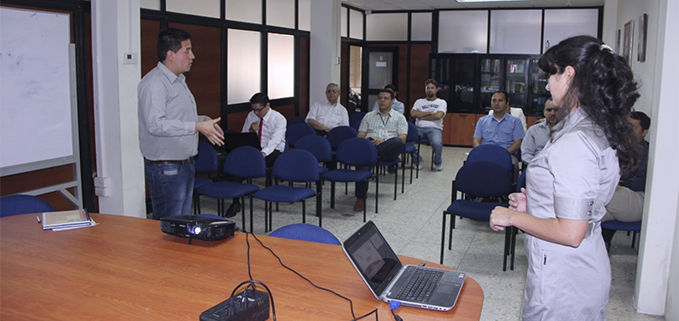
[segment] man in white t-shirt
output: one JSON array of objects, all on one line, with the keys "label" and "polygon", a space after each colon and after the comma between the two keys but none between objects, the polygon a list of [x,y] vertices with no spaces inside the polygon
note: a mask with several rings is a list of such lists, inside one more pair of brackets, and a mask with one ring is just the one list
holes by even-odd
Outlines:
[{"label": "man in white t-shirt", "polygon": [[[434,152],[434,165],[436,171],[442,171],[442,137],[443,119],[447,111],[447,102],[437,97],[438,83],[435,79],[428,79],[425,83],[426,98],[419,99],[415,102],[411,111],[411,116],[416,119],[415,123],[418,129],[418,135],[421,137],[426,137],[429,141]],[[416,166],[421,166],[421,158]]]}]

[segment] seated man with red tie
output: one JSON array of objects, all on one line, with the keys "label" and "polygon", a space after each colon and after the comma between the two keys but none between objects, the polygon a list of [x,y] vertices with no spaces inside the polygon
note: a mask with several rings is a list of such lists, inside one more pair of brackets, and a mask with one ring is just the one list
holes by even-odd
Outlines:
[{"label": "seated man with red tie", "polygon": [[286,118],[280,113],[270,108],[269,100],[268,96],[262,93],[256,93],[250,100],[251,107],[252,111],[248,113],[241,132],[257,132],[260,142],[262,155],[265,157],[267,167],[272,167],[277,156],[285,150],[285,138],[287,123]]},{"label": "seated man with red tie", "polygon": [[[262,154],[265,159],[267,168],[273,167],[274,161],[285,149],[285,137],[287,125],[287,120],[282,114],[275,110],[271,109],[269,102],[269,97],[263,93],[257,93],[250,98],[251,109],[246,118],[241,132],[253,132],[258,133]],[[227,209],[226,216],[229,217],[235,216],[240,210],[240,203],[238,199],[234,199],[232,205]],[[268,176],[266,185],[270,184]]]}]

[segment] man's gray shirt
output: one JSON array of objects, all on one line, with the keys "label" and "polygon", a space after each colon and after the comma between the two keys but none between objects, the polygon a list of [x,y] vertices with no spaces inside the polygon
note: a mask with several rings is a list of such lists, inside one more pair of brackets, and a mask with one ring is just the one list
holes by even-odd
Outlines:
[{"label": "man's gray shirt", "polygon": [[157,66],[143,77],[138,86],[139,137],[141,153],[148,160],[183,160],[197,155],[198,133],[195,128],[196,122],[201,121],[203,117],[197,115],[197,109],[195,100],[187,85],[183,74],[177,76],[161,63],[159,62]]}]

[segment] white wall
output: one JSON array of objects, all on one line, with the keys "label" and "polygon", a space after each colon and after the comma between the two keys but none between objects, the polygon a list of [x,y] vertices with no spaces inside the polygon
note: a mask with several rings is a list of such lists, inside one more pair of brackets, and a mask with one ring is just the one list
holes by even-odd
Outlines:
[{"label": "white wall", "polygon": [[[311,23],[310,46],[310,85],[309,92],[310,104],[320,100],[325,99],[325,90],[328,83],[333,83],[340,84],[340,63],[339,65],[341,36],[340,29],[341,5],[340,0],[314,0],[311,4]],[[342,101],[341,96],[339,101]]]},{"label": "white wall", "polygon": [[[679,210],[679,169],[676,165],[676,161],[679,157],[679,150],[676,146],[676,125],[679,121],[679,112],[672,97],[679,86],[679,76],[676,58],[679,44],[678,34],[679,24],[668,12],[679,12],[679,6],[676,1],[660,0],[637,1],[633,0],[607,0],[604,9],[604,41],[614,46],[616,31],[624,29],[624,24],[631,20],[635,21],[634,38],[631,67],[640,86],[640,98],[635,105],[635,109],[646,112],[651,118],[649,165],[644,213],[635,287],[635,305],[638,312],[657,315],[665,315],[667,320],[677,320],[679,305],[676,301],[679,284],[677,280],[679,239],[676,235]],[[645,63],[637,61],[639,34],[639,17],[644,13],[648,14],[648,26],[647,55]]]},{"label": "white wall", "polygon": [[[140,51],[140,31],[139,0],[93,0],[92,5],[92,42],[94,98],[95,137],[98,177],[106,178],[105,187],[97,187],[99,199],[99,211],[103,213],[142,217],[146,218],[145,201],[145,188],[143,159],[139,148],[136,87],[139,82],[141,70]],[[124,52],[134,52],[137,56],[137,64],[123,64]]]}]

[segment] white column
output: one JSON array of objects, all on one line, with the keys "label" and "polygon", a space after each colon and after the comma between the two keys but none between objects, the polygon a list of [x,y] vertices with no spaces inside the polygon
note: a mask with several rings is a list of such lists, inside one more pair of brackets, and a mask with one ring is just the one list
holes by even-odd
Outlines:
[{"label": "white column", "polygon": [[[143,159],[139,149],[138,132],[137,100],[136,87],[141,78],[140,54],[140,7],[139,0],[92,0],[92,40],[95,140],[96,148],[97,174],[95,180],[96,190],[99,197],[99,211],[103,213],[142,217],[146,217],[145,204],[145,185]],[[124,53],[133,53],[132,61],[126,61]]]},{"label": "white column", "polygon": [[679,12],[679,1],[659,0],[658,12],[649,12],[649,17],[658,16],[658,29],[649,28],[648,37],[657,37],[657,45],[648,47],[646,52],[655,55],[654,78],[655,87],[652,93],[652,122],[650,130],[650,147],[646,197],[634,296],[638,312],[657,315],[665,314],[667,320],[676,320],[679,315],[678,283],[679,239],[677,235],[679,211],[679,168],[676,163],[679,158],[679,149],[676,145],[677,127],[679,120],[679,111],[676,107],[676,90],[679,86],[679,63],[676,58],[679,48],[679,36],[675,30],[679,30],[679,22],[672,13]]},{"label": "white column", "polygon": [[340,84],[341,68],[340,70],[341,38],[340,22],[341,16],[341,4],[340,0],[313,0],[311,3],[311,24],[310,47],[310,104],[325,98],[324,94],[326,85],[331,82]]}]

